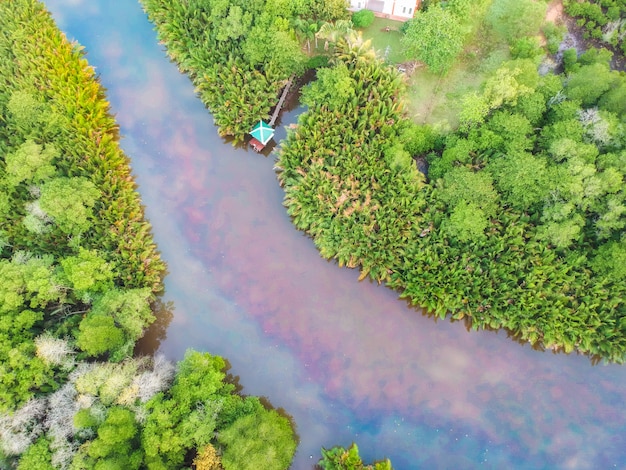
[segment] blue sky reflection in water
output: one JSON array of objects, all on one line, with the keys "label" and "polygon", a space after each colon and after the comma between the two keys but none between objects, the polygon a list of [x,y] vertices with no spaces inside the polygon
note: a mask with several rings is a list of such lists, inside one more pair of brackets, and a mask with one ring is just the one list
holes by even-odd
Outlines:
[{"label": "blue sky reflection in water", "polygon": [[[165,300],[174,302],[174,315],[159,351],[175,360],[190,346],[227,356],[246,393],[264,395],[295,417],[301,442],[293,469],[311,468],[321,447],[357,441],[366,460],[390,456],[398,469],[544,468],[583,469],[626,468],[626,366],[591,366],[587,358],[538,352],[509,340],[504,333],[466,332],[462,323],[436,322],[406,307],[391,290],[366,282],[357,283],[358,272],[339,268],[321,259],[311,241],[293,228],[281,204],[282,194],[273,171],[273,159],[227,145],[218,137],[210,115],[195,96],[191,83],[168,61],[139,5],[133,0],[51,0],[47,2],[61,28],[86,47],[88,59],[100,75],[121,128],[122,144],[129,156],[161,251],[169,266]],[[297,110],[283,116],[284,123],[295,122]]]}]

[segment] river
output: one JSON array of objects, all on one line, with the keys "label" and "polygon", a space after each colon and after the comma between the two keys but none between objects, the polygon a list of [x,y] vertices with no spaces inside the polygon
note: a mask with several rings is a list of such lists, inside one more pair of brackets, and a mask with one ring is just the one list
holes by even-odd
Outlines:
[{"label": "river", "polygon": [[[273,170],[274,156],[266,157],[245,149],[236,149],[218,137],[211,116],[196,97],[190,81],[168,60],[140,6],[133,0],[48,0],[46,4],[63,31],[86,47],[87,57],[100,76],[120,126],[123,148],[128,153],[156,240],[169,267],[164,300],[171,303],[171,319],[163,338],[152,338],[152,347],[172,360],[180,359],[188,347],[227,356],[246,393],[264,396],[293,416],[301,442],[292,467],[297,470],[313,468],[321,447],[357,442],[365,461],[389,456],[397,469],[470,469],[474,468],[567,469],[626,468],[626,366],[592,365],[587,357],[539,352],[513,341],[501,332],[467,332],[461,322],[435,321],[409,308],[388,288],[357,280],[359,274],[321,259],[310,239],[294,229],[282,205],[282,193]],[[282,115],[283,125],[297,120],[298,108]],[[285,135],[281,126],[277,139]]]}]

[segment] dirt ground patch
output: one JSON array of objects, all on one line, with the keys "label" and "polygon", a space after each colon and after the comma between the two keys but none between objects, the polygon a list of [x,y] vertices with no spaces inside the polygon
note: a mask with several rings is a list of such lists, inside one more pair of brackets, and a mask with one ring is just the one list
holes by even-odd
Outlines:
[{"label": "dirt ground patch", "polygon": [[562,0],[554,0],[548,4],[546,15],[546,21],[550,21],[556,23],[558,23],[563,20],[564,10]]}]

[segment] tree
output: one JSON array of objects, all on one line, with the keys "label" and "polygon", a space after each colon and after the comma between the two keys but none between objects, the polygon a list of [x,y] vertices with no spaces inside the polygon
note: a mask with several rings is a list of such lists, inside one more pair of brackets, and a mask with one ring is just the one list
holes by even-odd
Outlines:
[{"label": "tree", "polygon": [[372,465],[365,465],[360,457],[357,445],[354,442],[348,449],[338,446],[328,449],[321,449],[322,457],[316,466],[323,470],[392,470],[391,462],[387,459],[377,462]]},{"label": "tree", "polygon": [[108,315],[114,318],[116,324],[120,326],[124,331],[127,337],[134,342],[141,337],[144,331],[152,322],[155,318],[150,308],[150,301],[152,298],[151,290],[147,287],[142,289],[129,289],[125,290],[117,289],[111,289],[107,291],[101,296],[94,300],[91,313],[96,314]]},{"label": "tree", "polygon": [[484,171],[478,172],[474,172],[465,167],[456,167],[446,173],[439,187],[439,199],[446,203],[451,207],[455,207],[464,200],[465,204],[473,203],[483,211],[488,216],[494,215],[497,208],[498,193],[493,189],[493,180],[490,174]]},{"label": "tree", "polygon": [[308,0],[308,4],[309,10],[312,16],[319,21],[325,21],[327,22],[347,19],[349,16],[349,4],[348,0]]},{"label": "tree", "polygon": [[532,87],[523,82],[523,69],[520,67],[511,67],[508,64],[499,68],[485,83],[483,89],[483,95],[490,110],[498,108],[504,105],[510,105],[515,106],[519,98],[525,95],[530,94],[534,91]]},{"label": "tree", "polygon": [[486,15],[486,21],[496,33],[501,36],[511,44],[517,39],[536,34],[545,17],[546,7],[545,3],[528,0],[497,0],[492,3]]},{"label": "tree", "polygon": [[333,67],[327,67],[318,69],[316,73],[317,79],[302,89],[301,96],[301,103],[308,107],[325,106],[332,110],[337,109],[354,94],[354,80],[351,76],[350,72],[345,64],[341,63]]},{"label": "tree", "polygon": [[614,113],[618,115],[622,121],[626,121],[626,76],[620,75],[615,84],[605,93],[601,97],[598,103],[599,107],[603,109]]},{"label": "tree", "polygon": [[80,448],[78,455],[75,457],[74,468],[114,469],[135,470],[139,468],[143,462],[143,453],[139,448],[139,440],[137,439],[139,431],[134,414],[128,409],[120,407],[113,407],[108,410],[105,420],[97,428],[97,437]]},{"label": "tree", "polygon": [[14,186],[22,182],[29,183],[40,183],[55,174],[55,168],[52,164],[53,159],[57,157],[58,153],[56,149],[53,145],[47,145],[43,147],[32,140],[28,140],[19,146],[15,152],[11,152],[6,155],[5,166],[6,175],[5,179],[10,185]]},{"label": "tree", "polygon": [[460,200],[454,207],[449,217],[442,225],[443,229],[450,235],[464,242],[478,239],[484,237],[484,231],[488,224],[488,220],[484,211],[474,202],[469,203],[464,200]]},{"label": "tree", "polygon": [[438,5],[430,8],[425,12],[418,11],[408,27],[402,42],[408,54],[425,63],[434,74],[445,75],[462,49],[464,41],[464,29],[458,16]]},{"label": "tree", "polygon": [[355,28],[366,28],[372,24],[374,20],[375,16],[373,11],[367,9],[363,9],[356,12],[352,14],[352,22]]},{"label": "tree", "polygon": [[311,40],[314,39],[319,28],[319,25],[314,20],[308,20],[298,17],[293,20],[292,24],[296,33],[301,39],[306,41],[307,49],[308,53],[311,54]]},{"label": "tree", "polygon": [[256,413],[239,418],[230,426],[220,432],[217,440],[225,447],[222,456],[222,464],[226,470],[270,470],[288,468],[295,452],[296,444],[293,438],[293,432],[287,419],[279,415],[276,411],[261,409]]},{"label": "tree", "polygon": [[76,295],[80,298],[86,294],[92,294],[106,291],[113,287],[113,266],[108,262],[95,250],[90,250],[80,247],[79,252],[76,256],[69,256],[61,260],[61,266],[66,279],[70,286],[76,291]]},{"label": "tree", "polygon": [[349,20],[338,20],[334,23],[328,22],[322,23],[316,34],[316,38],[320,38],[325,40],[324,50],[328,49],[329,44],[335,44],[340,38],[349,36],[354,33],[352,22]]},{"label": "tree", "polygon": [[594,271],[611,279],[615,282],[623,282],[626,278],[626,237],[622,237],[622,241],[611,241],[601,246],[597,251],[597,255],[592,261],[592,267]]},{"label": "tree", "polygon": [[522,210],[528,210],[542,203],[548,196],[552,186],[547,173],[547,162],[545,158],[524,152],[505,155],[490,161],[487,168],[493,174],[496,185],[503,195],[506,202],[517,209]]},{"label": "tree", "polygon": [[490,107],[484,95],[475,92],[471,92],[464,95],[462,99],[462,106],[459,115],[460,126],[461,130],[466,131],[483,123],[490,112]]},{"label": "tree", "polygon": [[229,396],[235,387],[223,382],[225,363],[221,357],[189,350],[179,365],[174,383],[168,392],[155,395],[145,406],[149,413],[142,435],[142,443],[146,453],[147,462],[157,468],[164,466],[168,468],[179,467],[190,449],[203,447],[210,443],[215,431],[224,402],[228,401],[225,397]]},{"label": "tree", "polygon": [[277,72],[282,76],[288,76],[294,73],[299,73],[303,71],[306,59],[297,40],[287,31],[280,30],[274,25],[268,28],[263,26],[255,26],[247,37],[243,47],[244,54],[249,63],[253,66],[257,66],[262,65],[266,71],[269,70]]},{"label": "tree", "polygon": [[222,41],[237,40],[242,37],[245,37],[247,33],[250,29],[252,24],[252,14],[249,12],[244,12],[240,6],[236,5],[230,5],[228,16],[220,22],[216,37],[218,41]]},{"label": "tree", "polygon": [[82,177],[58,177],[45,182],[41,188],[40,206],[53,220],[56,225],[64,232],[70,234],[77,234],[86,230],[90,227],[93,214],[92,210],[101,193],[92,182]]},{"label": "tree", "polygon": [[213,445],[208,444],[199,450],[198,454],[194,460],[194,463],[196,470],[221,470],[221,459]]},{"label": "tree", "polygon": [[79,347],[92,356],[96,356],[106,352],[110,354],[110,360],[118,362],[131,355],[136,341],[142,336],[146,328],[155,318],[150,309],[149,300],[152,298],[150,288],[125,290],[112,289],[99,296],[95,296],[92,309],[85,319],[81,322],[77,338]]},{"label": "tree", "polygon": [[60,128],[61,117],[51,110],[49,105],[40,101],[36,95],[22,90],[14,90],[7,104],[7,109],[9,112],[7,116],[7,123],[12,130],[25,139],[36,138],[49,138],[56,134]]},{"label": "tree", "polygon": [[[559,218],[549,218],[553,211],[548,212],[550,215],[542,217],[543,225],[539,227],[538,233],[539,239],[544,239],[549,243],[560,249],[568,248],[575,241],[579,238],[585,222],[584,218],[580,215],[575,213],[570,216],[569,205],[562,205],[568,208],[563,211],[569,214]],[[559,205],[554,208],[558,211],[563,206]]]},{"label": "tree", "polygon": [[17,468],[17,470],[54,470],[54,467],[51,462],[52,454],[49,447],[49,441],[43,437],[40,438],[33,444],[21,455]]},{"label": "tree", "polygon": [[592,106],[597,103],[601,96],[610,89],[611,89],[617,77],[610,69],[608,64],[600,63],[595,63],[581,67],[575,72],[570,75],[566,83],[565,92],[568,97],[572,100],[579,100],[586,107]]},{"label": "tree", "polygon": [[111,353],[122,346],[125,342],[124,333],[120,328],[116,326],[113,318],[106,315],[95,315],[91,314],[82,320],[79,326],[79,331],[77,335],[77,346],[91,356],[99,356],[105,353]]}]

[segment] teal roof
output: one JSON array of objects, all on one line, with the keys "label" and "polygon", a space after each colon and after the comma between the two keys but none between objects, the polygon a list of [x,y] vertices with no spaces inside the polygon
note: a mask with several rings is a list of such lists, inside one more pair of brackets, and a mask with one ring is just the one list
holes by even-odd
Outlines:
[{"label": "teal roof", "polygon": [[255,138],[259,141],[265,146],[273,136],[275,131],[270,125],[266,123],[261,119],[258,124],[250,131],[250,135]]}]

